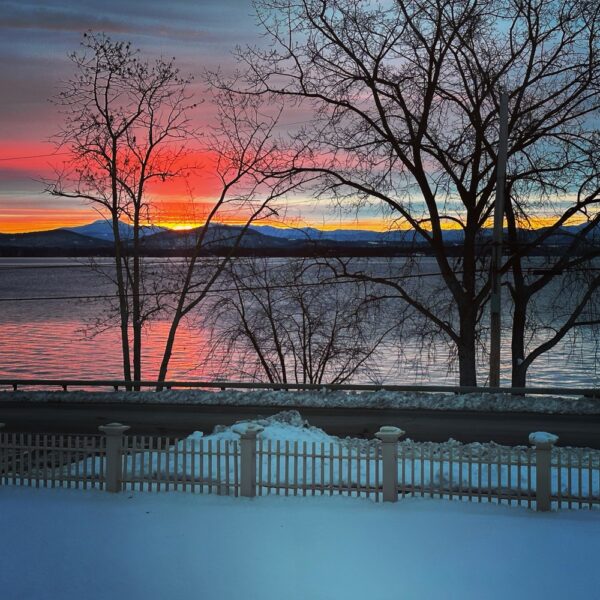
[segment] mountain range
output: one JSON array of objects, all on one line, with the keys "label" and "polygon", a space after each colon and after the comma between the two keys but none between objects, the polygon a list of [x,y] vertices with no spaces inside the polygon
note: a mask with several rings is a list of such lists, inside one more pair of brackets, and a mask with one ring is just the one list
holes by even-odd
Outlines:
[{"label": "mountain range", "polygon": [[[81,235],[88,236],[92,238],[106,240],[111,242],[115,239],[111,222],[103,219],[100,219],[86,225],[70,228],[66,228],[63,230],[73,232]],[[133,238],[133,227],[127,223],[119,222],[119,236],[124,240]],[[166,229],[158,226],[142,226],[140,229],[140,235],[143,237],[147,235],[152,235]]]},{"label": "mountain range", "polygon": [[[245,254],[293,255],[298,254],[340,254],[375,255],[404,254],[429,251],[424,238],[413,230],[379,231],[348,229],[325,230],[309,227],[283,228],[266,225],[251,225],[244,234],[238,248],[238,253]],[[113,234],[111,222],[98,220],[92,223],[78,227],[57,229],[49,231],[14,234],[0,234],[0,256],[70,256],[111,255],[113,246]],[[141,228],[141,248],[145,255],[184,255],[192,252],[199,228],[187,230],[172,230],[155,226]],[[236,241],[242,230],[240,226],[217,224],[211,224],[203,242],[203,252],[216,254],[227,252]],[[545,249],[564,247],[584,225],[563,227],[547,239]],[[463,239],[462,230],[444,230],[444,240],[447,246],[457,250]],[[126,244],[131,244],[133,227],[126,223],[120,223],[119,229],[121,238]],[[520,234],[522,242],[527,242],[542,230],[528,231],[522,230]],[[481,244],[491,241],[491,229],[484,229],[480,239]],[[595,242],[600,240],[600,227],[589,233],[587,238]]]}]

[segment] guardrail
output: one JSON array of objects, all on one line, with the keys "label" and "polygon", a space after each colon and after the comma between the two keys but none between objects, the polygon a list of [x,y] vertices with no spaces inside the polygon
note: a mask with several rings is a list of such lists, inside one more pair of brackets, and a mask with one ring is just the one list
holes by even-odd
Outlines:
[{"label": "guardrail", "polygon": [[234,389],[263,389],[281,391],[372,391],[446,393],[460,394],[477,393],[495,393],[519,395],[583,396],[593,398],[600,398],[600,388],[542,387],[491,387],[424,385],[359,384],[326,384],[253,382],[225,381],[166,381],[160,382],[152,380],[130,381],[107,379],[103,380],[69,379],[0,379],[0,388],[9,387],[15,391],[25,387],[61,388],[64,392],[74,388],[111,388],[116,391],[160,387],[167,390],[176,388],[183,389],[215,389],[219,390]]}]

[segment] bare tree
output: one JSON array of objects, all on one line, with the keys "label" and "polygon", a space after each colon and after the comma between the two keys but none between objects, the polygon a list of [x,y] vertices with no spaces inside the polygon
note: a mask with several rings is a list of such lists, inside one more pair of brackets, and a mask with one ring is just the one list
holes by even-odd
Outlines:
[{"label": "bare tree", "polygon": [[[577,0],[425,0],[367,3],[354,0],[258,0],[258,19],[272,44],[266,49],[248,48],[237,53],[246,75],[233,86],[238,92],[285,99],[315,117],[289,137],[295,148],[289,168],[299,176],[319,175],[318,194],[334,198],[343,205],[380,202],[387,207],[397,227],[411,228],[435,259],[450,304],[441,310],[421,302],[403,282],[389,282],[395,293],[456,346],[461,385],[476,385],[476,351],[490,284],[484,234],[492,212],[496,174],[500,89],[508,90],[510,107],[508,166],[509,179],[528,191],[519,208],[532,219],[542,199],[554,201],[547,193],[553,183],[575,174],[579,155],[588,152],[592,141],[600,77],[599,44],[599,9],[596,4]],[[449,228],[459,229],[458,250],[450,254],[447,241]]]},{"label": "bare tree", "polygon": [[[89,33],[83,35],[81,51],[69,55],[75,67],[75,75],[65,83],[56,101],[64,110],[64,127],[56,140],[70,152],[69,160],[55,180],[48,183],[47,190],[56,197],[87,199],[112,224],[124,375],[125,381],[140,381],[142,370],[142,329],[145,321],[156,309],[144,310],[143,275],[140,241],[143,226],[150,221],[152,212],[148,192],[149,185],[185,175],[191,167],[187,145],[195,133],[188,114],[195,106],[188,88],[192,78],[182,76],[172,60],[160,58],[153,62],[143,58],[128,42],[114,41],[102,33]],[[122,222],[132,225],[132,239],[122,239]]]},{"label": "bare tree", "polygon": [[[217,123],[212,129],[204,150],[215,158],[213,174],[218,178],[220,190],[209,209],[202,226],[192,232],[192,250],[182,269],[171,280],[171,289],[176,290],[171,296],[174,300],[167,308],[171,321],[158,376],[159,383],[165,381],[179,326],[182,321],[203,303],[247,236],[250,225],[256,221],[277,214],[276,200],[294,190],[295,184],[279,174],[287,167],[274,132],[280,113],[276,109],[270,117],[261,110],[261,102],[251,97],[242,98],[229,92],[216,93],[214,100],[219,109]],[[229,248],[221,258],[215,258],[212,262],[199,264],[198,259],[218,243]],[[239,226],[228,228],[215,236],[217,224],[233,214],[243,223]]]},{"label": "bare tree", "polygon": [[369,289],[355,282],[343,283],[330,277],[330,268],[311,259],[253,259],[237,259],[229,265],[224,281],[231,292],[219,295],[210,312],[208,329],[214,332],[212,341],[215,351],[223,355],[228,369],[235,360],[235,369],[251,379],[266,380],[272,383],[342,383],[358,375],[377,377],[376,360],[382,349],[382,344],[393,327],[381,325],[379,305],[371,301]]},{"label": "bare tree", "polygon": [[[554,222],[543,228],[531,231],[526,214],[520,210],[521,204],[515,194],[507,209],[508,238],[512,252],[505,266],[512,276],[507,283],[513,306],[511,341],[512,375],[512,387],[525,387],[528,370],[534,361],[561,342],[575,329],[581,327],[595,327],[599,324],[600,294],[600,276],[597,259],[600,255],[599,231],[600,215],[598,208],[600,201],[600,173],[596,157],[589,161],[578,161],[583,181],[576,193],[575,201],[554,215]],[[575,214],[584,220],[573,227],[564,226]],[[561,184],[554,182],[555,189]]]},{"label": "bare tree", "polygon": [[[48,183],[48,191],[55,196],[86,199],[111,221],[114,239],[117,293],[125,380],[139,382],[142,377],[142,329],[149,319],[158,316],[171,322],[158,374],[158,381],[165,381],[178,329],[182,320],[200,305],[242,242],[252,221],[274,214],[273,202],[289,190],[288,179],[279,175],[267,186],[274,174],[281,171],[281,155],[273,132],[280,114],[275,106],[261,112],[261,101],[254,98],[241,98],[226,92],[215,93],[212,98],[216,111],[215,123],[203,132],[202,141],[192,150],[188,143],[199,138],[188,116],[194,105],[189,89],[191,78],[181,76],[173,61],[160,59],[151,64],[127,43],[111,41],[105,34],[84,34],[82,53],[71,55],[78,74],[66,83],[57,100],[65,109],[65,125],[58,141],[70,151],[70,160],[54,181]],[[186,178],[196,165],[193,159],[194,151],[205,158],[204,177],[218,180],[216,198],[204,200],[200,213],[192,217],[203,224],[188,234],[180,249],[187,255],[184,261],[173,261],[166,268],[144,267],[144,228],[158,213],[152,204],[149,184],[169,182],[177,177]],[[221,259],[197,260],[218,245],[225,254]],[[233,218],[242,223],[238,228],[217,225]],[[123,239],[123,224],[131,225],[132,239]],[[111,319],[102,319],[102,326],[108,326]]]}]

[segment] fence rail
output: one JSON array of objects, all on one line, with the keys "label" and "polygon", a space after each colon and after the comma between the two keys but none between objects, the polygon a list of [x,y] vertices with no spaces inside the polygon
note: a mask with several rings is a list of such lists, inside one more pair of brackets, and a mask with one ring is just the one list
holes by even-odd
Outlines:
[{"label": "fence rail", "polygon": [[472,444],[399,441],[403,431],[384,426],[377,435],[378,440],[341,440],[337,442],[291,442],[257,438],[260,427],[241,430],[239,439],[172,438],[152,436],[126,435],[127,426],[112,424],[102,427],[103,435],[40,435],[0,432],[0,484],[5,485],[156,492],[178,491],[237,496],[262,496],[271,495],[298,496],[337,495],[394,501],[407,497],[422,497],[513,505],[546,510],[553,508],[600,508],[600,450],[554,447],[555,437],[548,434],[531,434],[532,446],[511,447],[492,444]]},{"label": "fence rail", "polygon": [[463,394],[472,393],[500,393],[518,395],[538,395],[583,396],[600,399],[600,388],[542,387],[486,387],[464,386],[371,384],[327,384],[251,382],[229,381],[167,381],[161,382],[152,380],[134,381],[130,382],[114,379],[24,379],[0,379],[0,388],[7,387],[15,391],[25,388],[59,388],[65,391],[75,388],[111,388],[116,391],[138,389],[201,389],[223,390],[228,389],[265,389],[281,391],[379,391],[402,392],[429,392]]}]

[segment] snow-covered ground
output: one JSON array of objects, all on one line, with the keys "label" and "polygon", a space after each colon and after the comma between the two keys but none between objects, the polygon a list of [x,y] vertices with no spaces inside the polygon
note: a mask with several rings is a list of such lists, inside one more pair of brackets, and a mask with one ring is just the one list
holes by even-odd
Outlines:
[{"label": "snow-covered ground", "polygon": [[405,500],[393,505],[346,498],[233,498],[184,494],[111,494],[95,491],[2,487],[0,493],[0,596],[8,600],[161,600],[195,598],[222,600],[235,599],[286,600],[484,599],[543,600],[596,597],[600,586],[600,571],[597,567],[600,532],[600,513],[584,511],[566,511],[542,514],[522,509],[431,500]]},{"label": "snow-covered ground", "polygon": [[194,404],[236,406],[272,406],[293,408],[312,407],[425,409],[430,410],[460,410],[494,412],[526,412],[556,414],[600,414],[600,400],[592,398],[567,396],[563,397],[543,396],[514,396],[507,394],[476,393],[466,394],[379,391],[375,392],[349,392],[333,391],[329,392],[244,391],[225,390],[216,392],[199,390],[171,390],[159,392],[89,392],[81,391],[59,392],[38,391],[0,392],[0,401],[37,402],[139,403],[154,404]]}]

